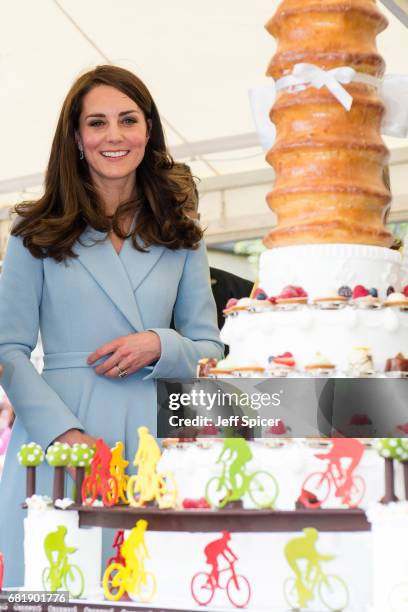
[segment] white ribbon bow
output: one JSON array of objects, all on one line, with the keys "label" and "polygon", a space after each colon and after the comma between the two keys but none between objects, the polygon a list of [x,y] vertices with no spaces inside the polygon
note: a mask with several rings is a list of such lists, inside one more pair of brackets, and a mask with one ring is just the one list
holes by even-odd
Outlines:
[{"label": "white ribbon bow", "polygon": [[344,66],[332,69],[327,71],[315,65],[306,63],[300,63],[295,65],[291,74],[280,79],[276,83],[276,87],[278,91],[284,89],[293,87],[302,89],[306,86],[312,86],[319,90],[325,86],[342,105],[349,112],[353,102],[353,98],[342,85],[351,83],[355,78],[356,72],[353,68]]},{"label": "white ribbon bow", "polygon": [[378,92],[384,103],[386,110],[382,125],[382,134],[402,138],[408,137],[408,75],[387,75],[382,81],[370,75],[357,72],[352,67],[341,67],[326,71],[319,67],[311,64],[302,63],[295,65],[291,74],[281,78],[276,83],[272,78],[269,85],[254,88],[249,91],[250,101],[257,130],[263,150],[268,150],[274,143],[276,136],[276,128],[269,118],[270,111],[275,101],[277,92],[286,89],[292,89],[293,94],[310,86],[319,89],[325,85],[348,112],[352,108],[353,97],[341,86],[353,81],[365,83],[378,88]]}]

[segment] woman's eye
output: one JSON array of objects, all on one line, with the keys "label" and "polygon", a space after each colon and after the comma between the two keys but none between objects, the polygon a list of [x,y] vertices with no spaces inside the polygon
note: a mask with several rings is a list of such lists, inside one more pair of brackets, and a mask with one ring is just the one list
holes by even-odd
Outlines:
[{"label": "woman's eye", "polygon": [[122,121],[126,124],[132,124],[137,123],[137,120],[135,118],[131,117],[127,117]]},{"label": "woman's eye", "polygon": [[89,125],[92,127],[98,127],[104,123],[102,120],[94,120],[89,123]]}]

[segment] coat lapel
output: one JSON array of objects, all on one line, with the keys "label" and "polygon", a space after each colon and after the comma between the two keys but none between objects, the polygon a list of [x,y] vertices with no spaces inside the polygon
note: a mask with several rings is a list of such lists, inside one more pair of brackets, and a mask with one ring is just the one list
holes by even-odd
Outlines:
[{"label": "coat lapel", "polygon": [[[81,237],[81,243],[77,243],[74,249],[78,256],[78,260],[82,265],[92,276],[107,295],[136,331],[143,331],[144,327],[141,315],[135,297],[131,281],[125,266],[129,269],[128,265],[116,253],[112,245],[103,232],[88,228]],[[130,246],[125,243],[121,251]],[[147,274],[148,270],[143,270],[143,277]]]},{"label": "coat lapel", "polygon": [[[153,245],[148,247],[146,252],[137,251],[137,250],[133,248],[130,238],[124,244],[120,256],[128,275],[133,291],[137,291],[136,290],[159,260],[164,251],[164,247]],[[143,248],[144,246],[143,242],[139,241],[139,242]]]}]

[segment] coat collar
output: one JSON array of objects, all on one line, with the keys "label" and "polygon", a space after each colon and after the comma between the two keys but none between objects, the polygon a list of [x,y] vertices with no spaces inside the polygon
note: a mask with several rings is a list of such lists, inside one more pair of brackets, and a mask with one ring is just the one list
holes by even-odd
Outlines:
[{"label": "coat collar", "polygon": [[119,256],[105,233],[88,227],[82,235],[80,241],[76,244],[74,249],[81,264],[92,276],[136,331],[142,331],[144,327],[143,321],[134,292],[144,279],[163,253],[165,247],[149,247],[149,252],[145,253],[135,250],[127,239]]}]

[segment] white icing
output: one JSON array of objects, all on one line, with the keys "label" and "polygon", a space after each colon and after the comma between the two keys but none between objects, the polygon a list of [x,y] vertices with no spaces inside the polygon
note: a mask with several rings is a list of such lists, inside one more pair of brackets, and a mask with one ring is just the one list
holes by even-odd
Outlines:
[{"label": "white icing", "polygon": [[326,294],[328,287],[335,287],[336,291],[345,284],[351,287],[361,284],[368,288],[377,288],[379,297],[385,299],[388,287],[392,285],[397,292],[402,288],[401,257],[400,253],[386,248],[365,245],[343,244],[316,244],[284,247],[267,250],[260,256],[259,285],[269,295],[278,295],[285,285],[298,285],[303,287],[312,299],[318,298]]},{"label": "white icing", "polygon": [[48,507],[41,511],[29,509],[27,516],[24,520],[24,551],[25,567],[24,590],[43,590],[42,575],[44,568],[49,566],[44,549],[44,540],[47,534],[56,530],[59,525],[67,526],[66,544],[77,548],[76,552],[69,556],[69,563],[79,565],[85,579],[85,590],[82,597],[90,599],[101,595],[100,579],[102,546],[102,529],[96,527],[84,529],[79,529],[79,512],[59,510]]},{"label": "white icing", "polygon": [[312,362],[316,351],[323,353],[337,368],[348,371],[350,353],[354,347],[368,347],[372,355],[375,371],[384,372],[386,360],[404,350],[408,344],[408,313],[395,309],[361,310],[347,306],[342,310],[325,311],[304,306],[294,311],[283,312],[278,310],[261,313],[240,312],[237,316],[227,318],[221,333],[222,340],[230,346],[230,361],[238,366],[253,365],[268,367],[268,357],[290,351],[294,356],[297,366],[302,368],[307,364]]}]

